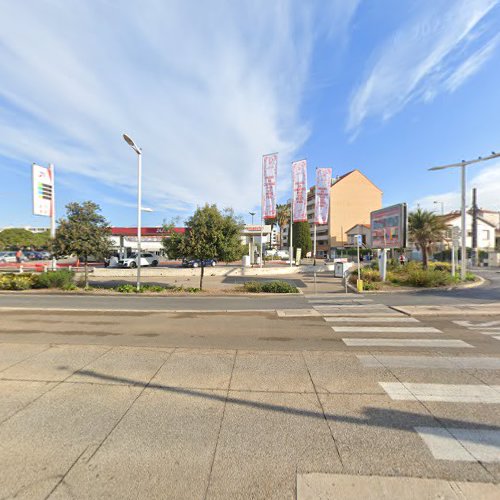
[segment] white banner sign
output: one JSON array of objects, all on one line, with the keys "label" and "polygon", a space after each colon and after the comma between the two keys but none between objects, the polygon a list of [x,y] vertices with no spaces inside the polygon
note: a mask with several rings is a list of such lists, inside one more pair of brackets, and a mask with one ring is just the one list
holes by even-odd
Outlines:
[{"label": "white banner sign", "polygon": [[301,160],[292,163],[293,200],[293,222],[298,222],[307,221],[307,164],[306,160]]},{"label": "white banner sign", "polygon": [[49,218],[52,214],[53,181],[51,169],[33,163],[32,168],[33,200],[33,215],[49,216]]},{"label": "white banner sign", "polygon": [[329,197],[331,184],[332,170],[331,168],[317,168],[316,171],[315,204],[315,224],[327,224],[328,220],[329,206]]},{"label": "white banner sign", "polygon": [[271,219],[276,217],[276,183],[277,175],[278,153],[263,156],[263,163],[262,167],[263,171],[263,182],[262,219]]}]

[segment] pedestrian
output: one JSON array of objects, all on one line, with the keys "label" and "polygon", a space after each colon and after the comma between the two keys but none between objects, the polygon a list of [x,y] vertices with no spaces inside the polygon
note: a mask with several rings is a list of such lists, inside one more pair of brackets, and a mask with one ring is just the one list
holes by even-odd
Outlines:
[{"label": "pedestrian", "polygon": [[401,254],[399,258],[400,265],[405,265],[406,259],[405,255],[403,254]]},{"label": "pedestrian", "polygon": [[18,249],[15,255],[17,264],[21,264],[22,260],[23,252],[22,253],[21,249]]}]

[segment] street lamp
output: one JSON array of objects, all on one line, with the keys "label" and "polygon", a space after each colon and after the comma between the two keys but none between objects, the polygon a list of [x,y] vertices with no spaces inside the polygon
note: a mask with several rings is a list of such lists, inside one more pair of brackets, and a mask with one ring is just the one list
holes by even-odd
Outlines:
[{"label": "street lamp", "polygon": [[429,168],[428,170],[433,171],[461,167],[461,245],[461,280],[465,282],[466,270],[466,238],[467,234],[466,221],[466,168],[468,165],[490,160],[495,158],[500,157],[500,153],[493,152],[488,157],[480,157],[474,160],[467,161],[463,160],[459,163],[440,166]]},{"label": "street lamp", "polygon": [[433,204],[437,205],[440,204],[441,206],[441,214],[443,217],[444,213],[444,202],[440,201],[433,201]]},{"label": "street lamp", "polygon": [[[254,260],[254,243],[253,228],[252,231],[251,241],[250,260],[253,268]],[[249,212],[249,216],[250,214],[252,218],[252,225],[253,227],[254,219],[254,215],[257,213],[253,212]]]},{"label": "street lamp", "polygon": [[150,211],[150,209],[145,209],[142,205],[142,151],[127,134],[123,134],[123,138],[138,155],[138,182],[137,199],[138,197],[137,206],[137,257],[136,261],[137,273],[137,291],[140,292],[140,279],[141,257],[141,211]]}]

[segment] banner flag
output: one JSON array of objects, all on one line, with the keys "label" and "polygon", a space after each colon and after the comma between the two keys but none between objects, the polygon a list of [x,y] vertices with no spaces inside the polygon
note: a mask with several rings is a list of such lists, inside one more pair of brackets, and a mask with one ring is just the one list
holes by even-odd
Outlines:
[{"label": "banner flag", "polygon": [[276,217],[276,182],[277,176],[278,154],[276,153],[263,156],[263,163],[262,168],[263,172],[262,179],[263,184],[262,217],[264,219],[271,219]]},{"label": "banner flag", "polygon": [[300,222],[307,221],[307,164],[306,160],[301,160],[292,163],[293,198],[293,222]]},{"label": "banner flag", "polygon": [[331,168],[317,168],[316,171],[315,204],[315,216],[314,220],[315,224],[327,224],[329,211],[329,197],[331,184],[332,170]]},{"label": "banner flag", "polygon": [[52,214],[53,182],[52,174],[50,169],[33,163],[32,168],[33,202],[33,215],[49,216],[49,218]]}]

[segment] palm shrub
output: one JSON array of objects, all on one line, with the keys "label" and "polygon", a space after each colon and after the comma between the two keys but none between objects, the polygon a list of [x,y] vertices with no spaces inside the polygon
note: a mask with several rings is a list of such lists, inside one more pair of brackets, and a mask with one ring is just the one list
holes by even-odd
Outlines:
[{"label": "palm shrub", "polygon": [[442,240],[444,231],[447,229],[442,219],[437,216],[432,211],[423,210],[419,208],[415,212],[409,213],[408,220],[409,235],[410,239],[422,253],[423,269],[428,269],[428,257],[432,250],[432,245],[436,242]]}]

